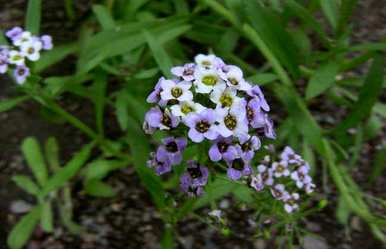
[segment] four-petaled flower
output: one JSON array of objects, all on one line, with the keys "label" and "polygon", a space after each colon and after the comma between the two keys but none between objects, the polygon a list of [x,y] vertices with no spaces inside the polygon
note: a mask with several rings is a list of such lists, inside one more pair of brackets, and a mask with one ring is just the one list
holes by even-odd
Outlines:
[{"label": "four-petaled flower", "polygon": [[192,160],[188,161],[187,171],[180,177],[180,186],[182,191],[186,193],[190,196],[198,196],[202,194],[203,192],[203,187],[207,184],[209,172],[207,168],[207,167],[201,165],[196,161]]},{"label": "four-petaled flower", "polygon": [[182,153],[186,147],[187,143],[186,139],[181,137],[177,138],[171,137],[167,137],[162,140],[162,145],[159,146],[156,153],[158,159],[162,160],[163,161],[169,160],[172,165],[177,165],[181,163],[182,159]]},{"label": "four-petaled flower", "polygon": [[188,134],[189,138],[194,142],[198,143],[202,141],[206,138],[212,140],[216,139],[218,136],[217,130],[215,124],[216,119],[215,112],[211,109],[206,109],[198,113],[189,113],[184,121],[186,125],[190,128]]}]

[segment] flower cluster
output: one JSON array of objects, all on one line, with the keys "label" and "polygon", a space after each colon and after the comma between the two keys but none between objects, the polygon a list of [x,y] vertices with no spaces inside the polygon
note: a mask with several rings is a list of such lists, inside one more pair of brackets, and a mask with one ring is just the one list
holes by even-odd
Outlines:
[{"label": "flower cluster", "polygon": [[28,76],[30,75],[30,70],[27,65],[27,61],[35,61],[39,60],[40,56],[40,52],[43,50],[49,50],[53,48],[52,40],[51,36],[47,35],[39,36],[33,36],[29,31],[25,31],[19,27],[14,27],[5,33],[6,37],[10,40],[11,44],[10,46],[0,46],[0,73],[3,74],[9,70],[13,70],[13,74],[18,84],[23,84]]},{"label": "flower cluster", "polygon": [[[300,198],[300,194],[295,191],[302,190],[308,194],[313,192],[315,185],[313,184],[311,176],[309,175],[310,167],[307,162],[302,159],[300,155],[296,154],[288,145],[280,155],[277,161],[272,161],[270,156],[266,155],[257,167],[257,173],[251,176],[250,182],[250,186],[259,192],[265,188],[269,189],[274,198],[283,202],[285,210],[290,213],[298,208],[298,202]],[[292,193],[288,190],[292,189]]]},{"label": "flower cluster", "polygon": [[[287,166],[294,163],[295,159],[304,162],[296,156],[294,160],[288,152],[282,154],[283,158],[279,163],[273,163],[271,168],[260,164],[255,175],[253,165],[255,154],[261,147],[263,137],[272,139],[276,136],[273,127],[273,123],[268,114],[270,108],[259,86],[249,83],[244,77],[242,70],[237,66],[225,64],[222,59],[213,55],[200,55],[195,56],[195,62],[171,68],[171,73],[175,76],[171,79],[160,78],[154,89],[147,98],[147,102],[155,105],[146,113],[143,128],[147,134],[152,134],[157,130],[162,130],[174,135],[162,140],[162,144],[151,154],[147,165],[159,175],[172,171],[173,167],[182,163],[184,149],[192,144],[198,144],[206,150],[206,155],[195,155],[195,160],[188,161],[186,172],[181,175],[180,182],[181,190],[185,192],[190,196],[196,196],[203,193],[203,189],[207,182],[209,173],[208,166],[219,164],[225,165],[227,175],[230,180],[250,179],[257,190],[262,190],[265,185],[272,186],[273,192],[276,188],[281,189],[280,185],[276,186],[274,178],[292,175]],[[300,174],[302,170],[297,174],[299,185],[311,188],[311,182],[306,183]],[[281,165],[284,161],[286,165],[285,171],[281,172]],[[272,175],[265,179],[265,172]],[[285,201],[290,203],[290,196]],[[291,197],[296,200],[296,195]],[[285,154],[289,159],[285,159]]]}]

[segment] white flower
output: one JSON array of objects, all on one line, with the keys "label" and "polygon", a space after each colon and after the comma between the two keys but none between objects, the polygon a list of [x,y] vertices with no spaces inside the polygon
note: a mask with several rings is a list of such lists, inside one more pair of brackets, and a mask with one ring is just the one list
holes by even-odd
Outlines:
[{"label": "white flower", "polygon": [[291,180],[292,178],[295,182],[298,188],[303,188],[303,186],[307,185],[311,183],[312,183],[312,179],[308,174],[309,169],[305,165],[300,167],[297,170],[291,173]]},{"label": "white flower", "polygon": [[298,193],[292,193],[290,196],[289,194],[286,200],[284,200],[285,202],[284,208],[287,213],[291,213],[297,209],[299,208],[299,206],[296,202],[300,197]]},{"label": "white flower", "polygon": [[29,31],[25,31],[18,37],[19,38],[13,41],[13,45],[18,46],[20,46],[26,43],[29,43],[33,41],[33,37]]},{"label": "white flower", "polygon": [[223,87],[225,84],[219,76],[217,71],[212,69],[207,70],[203,69],[199,70],[200,69],[197,69],[194,74],[195,78],[194,84],[195,84],[197,88],[196,91],[199,93],[209,93],[218,87]]},{"label": "white flower", "polygon": [[213,90],[211,94],[210,93],[210,98],[213,103],[217,104],[217,108],[230,108],[241,101],[241,98],[237,97],[237,92],[235,89],[229,88],[224,85],[221,85]]},{"label": "white flower", "polygon": [[275,199],[276,198],[278,200],[287,200],[289,197],[289,193],[285,190],[285,186],[282,184],[277,184],[272,188],[271,189],[271,193]]},{"label": "white flower", "polygon": [[231,136],[240,137],[244,136],[248,134],[248,123],[246,118],[245,109],[245,103],[243,104],[244,101],[240,101],[240,103],[229,108],[218,108],[215,110],[216,112],[218,124],[217,129],[220,135],[227,137]]},{"label": "white flower", "polygon": [[206,69],[219,68],[226,64],[219,58],[214,55],[206,55],[200,54],[195,57],[195,63],[200,67],[202,67]]},{"label": "white flower", "polygon": [[284,176],[288,176],[290,175],[290,171],[288,170],[288,166],[286,161],[282,161],[278,162],[273,162],[272,167],[273,172],[274,170],[274,176],[278,178]]},{"label": "white flower", "polygon": [[257,174],[260,175],[262,180],[265,185],[272,186],[274,182],[273,175],[273,171],[264,165],[258,165],[257,169],[259,173]]},{"label": "white flower", "polygon": [[243,73],[241,69],[236,66],[231,65],[223,67],[222,71],[221,76],[226,82],[228,86],[242,91],[248,91],[250,88],[251,90],[251,86],[248,82],[247,83],[243,77]]},{"label": "white flower", "polygon": [[311,183],[305,185],[305,190],[307,194],[309,194],[313,192],[315,187],[316,187],[315,184]]},{"label": "white flower", "polygon": [[9,53],[9,62],[10,64],[14,64],[19,66],[20,65],[24,65],[25,59],[23,55],[23,54],[18,51],[14,50],[11,50]]},{"label": "white flower", "polygon": [[208,215],[218,219],[219,220],[221,219],[222,215],[222,211],[218,209],[217,209],[210,211],[208,214]]},{"label": "white flower", "polygon": [[37,61],[40,57],[40,51],[42,48],[42,44],[41,42],[37,40],[32,40],[34,41],[23,43],[21,46],[21,50],[22,54],[30,60],[33,61]]},{"label": "white flower", "polygon": [[170,107],[171,111],[174,116],[180,117],[184,117],[188,114],[192,112],[200,113],[201,111],[205,109],[205,107],[198,103],[196,103],[192,101],[184,101]]},{"label": "white flower", "polygon": [[193,99],[193,95],[191,91],[189,89],[191,88],[192,84],[192,83],[184,81],[177,83],[171,80],[164,80],[161,82],[161,86],[162,90],[160,94],[162,100],[169,100],[186,101],[190,101]]}]

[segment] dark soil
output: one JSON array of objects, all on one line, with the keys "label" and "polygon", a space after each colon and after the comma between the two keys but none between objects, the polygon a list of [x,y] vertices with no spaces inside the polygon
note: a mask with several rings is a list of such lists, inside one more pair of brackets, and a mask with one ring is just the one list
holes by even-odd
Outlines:
[{"label": "dark soil", "polygon": [[[129,167],[110,176],[108,181],[117,191],[117,198],[99,199],[89,197],[78,191],[74,191],[74,200],[75,220],[88,230],[88,234],[81,237],[70,235],[58,225],[53,235],[45,235],[37,231],[28,248],[33,249],[45,248],[54,249],[138,248],[151,249],[160,248],[159,242],[163,231],[163,224],[157,211],[132,168]],[[19,199],[33,204],[32,199],[16,187],[9,179],[15,174],[29,174],[20,152],[20,144],[25,137],[34,136],[43,142],[48,136],[54,136],[59,140],[62,158],[64,162],[88,140],[80,132],[66,124],[53,124],[41,117],[39,106],[29,102],[16,109],[0,115],[0,218],[3,222],[0,228],[0,249],[4,248],[7,234],[20,216],[10,212],[10,205]],[[177,239],[179,248],[211,248],[215,249],[238,248],[276,248],[270,240],[256,239],[252,237],[258,225],[250,219],[250,212],[242,207],[235,207],[231,199],[227,199],[221,203],[229,219],[232,235],[226,236],[209,226],[193,217],[188,217],[179,224]],[[327,248],[344,249],[381,249],[382,245],[374,239],[367,227],[356,217],[350,218],[349,232],[335,220],[336,197],[334,189],[327,189],[330,193],[329,206],[320,212],[310,216],[303,224],[307,229],[319,237],[307,236],[303,248],[310,249],[323,249]],[[386,5],[384,1],[372,0],[362,0],[355,16],[354,29],[354,40],[359,42],[368,41],[376,41],[386,36]],[[44,1],[44,31],[52,35],[57,43],[68,41],[76,37],[77,26],[67,21],[62,1]],[[373,186],[368,186],[367,182],[376,147],[386,139],[386,121],[383,133],[363,146],[359,167],[354,172],[355,181],[370,194],[385,198],[386,172]],[[25,0],[16,0],[10,1],[0,0],[0,19],[2,30],[22,23],[25,6]],[[85,122],[92,121],[91,107],[83,107],[84,103],[72,98],[61,104]],[[14,84],[2,76],[0,86],[0,99],[15,95]],[[89,0],[76,1],[76,20],[81,20],[87,15],[90,5]],[[51,70],[63,73],[63,65]],[[65,71],[71,72],[72,65],[67,65]],[[325,110],[316,110],[321,115],[326,115]],[[209,210],[201,210],[204,215]]]}]

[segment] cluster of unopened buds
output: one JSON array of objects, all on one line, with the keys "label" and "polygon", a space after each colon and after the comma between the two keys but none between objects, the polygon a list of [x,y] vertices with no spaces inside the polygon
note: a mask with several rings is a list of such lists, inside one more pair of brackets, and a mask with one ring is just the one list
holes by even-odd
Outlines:
[{"label": "cluster of unopened buds", "polygon": [[19,27],[14,27],[5,33],[6,37],[10,40],[11,46],[4,45],[0,47],[0,73],[2,74],[6,73],[10,70],[12,70],[16,81],[19,84],[23,84],[26,80],[30,73],[30,69],[28,66],[28,61],[34,62],[39,60],[40,56],[40,52],[43,50],[49,50],[53,48],[52,40],[51,36],[47,35],[37,36],[32,35],[30,31],[25,31]]},{"label": "cluster of unopened buds", "polygon": [[[180,188],[190,196],[197,196],[202,194],[208,181],[209,172],[215,171],[209,166],[223,163],[226,168],[227,176],[232,180],[248,179],[252,187],[259,191],[263,189],[265,185],[272,186],[271,190],[275,198],[285,201],[292,209],[286,208],[287,212],[296,208],[292,199],[298,199],[296,194],[292,195],[288,194],[280,183],[275,184],[273,179],[266,179],[265,172],[279,178],[286,175],[296,178],[294,171],[304,174],[299,165],[290,175],[289,166],[295,163],[287,161],[283,158],[279,163],[273,163],[269,168],[266,163],[253,168],[255,153],[260,149],[263,138],[275,139],[275,134],[272,121],[268,115],[270,109],[259,86],[250,84],[244,77],[242,70],[237,66],[225,64],[222,59],[213,55],[199,55],[195,56],[195,62],[172,68],[173,79],[160,78],[154,89],[148,97],[147,102],[155,105],[146,113],[143,127],[146,133],[152,134],[157,130],[163,130],[170,134],[155,151],[151,153],[148,163],[148,167],[153,168],[159,176],[172,171],[173,167],[181,164],[183,160],[183,152],[189,145],[198,144],[207,151],[204,156],[197,155],[186,163],[186,171],[180,177]],[[308,181],[308,165],[306,170],[307,180],[303,180],[303,175],[298,175],[299,181]],[[312,186],[310,182],[302,184],[310,190]],[[282,167],[286,168],[284,173],[278,173]],[[306,165],[305,161],[299,160],[299,164]],[[283,197],[278,198],[281,192]]]}]

